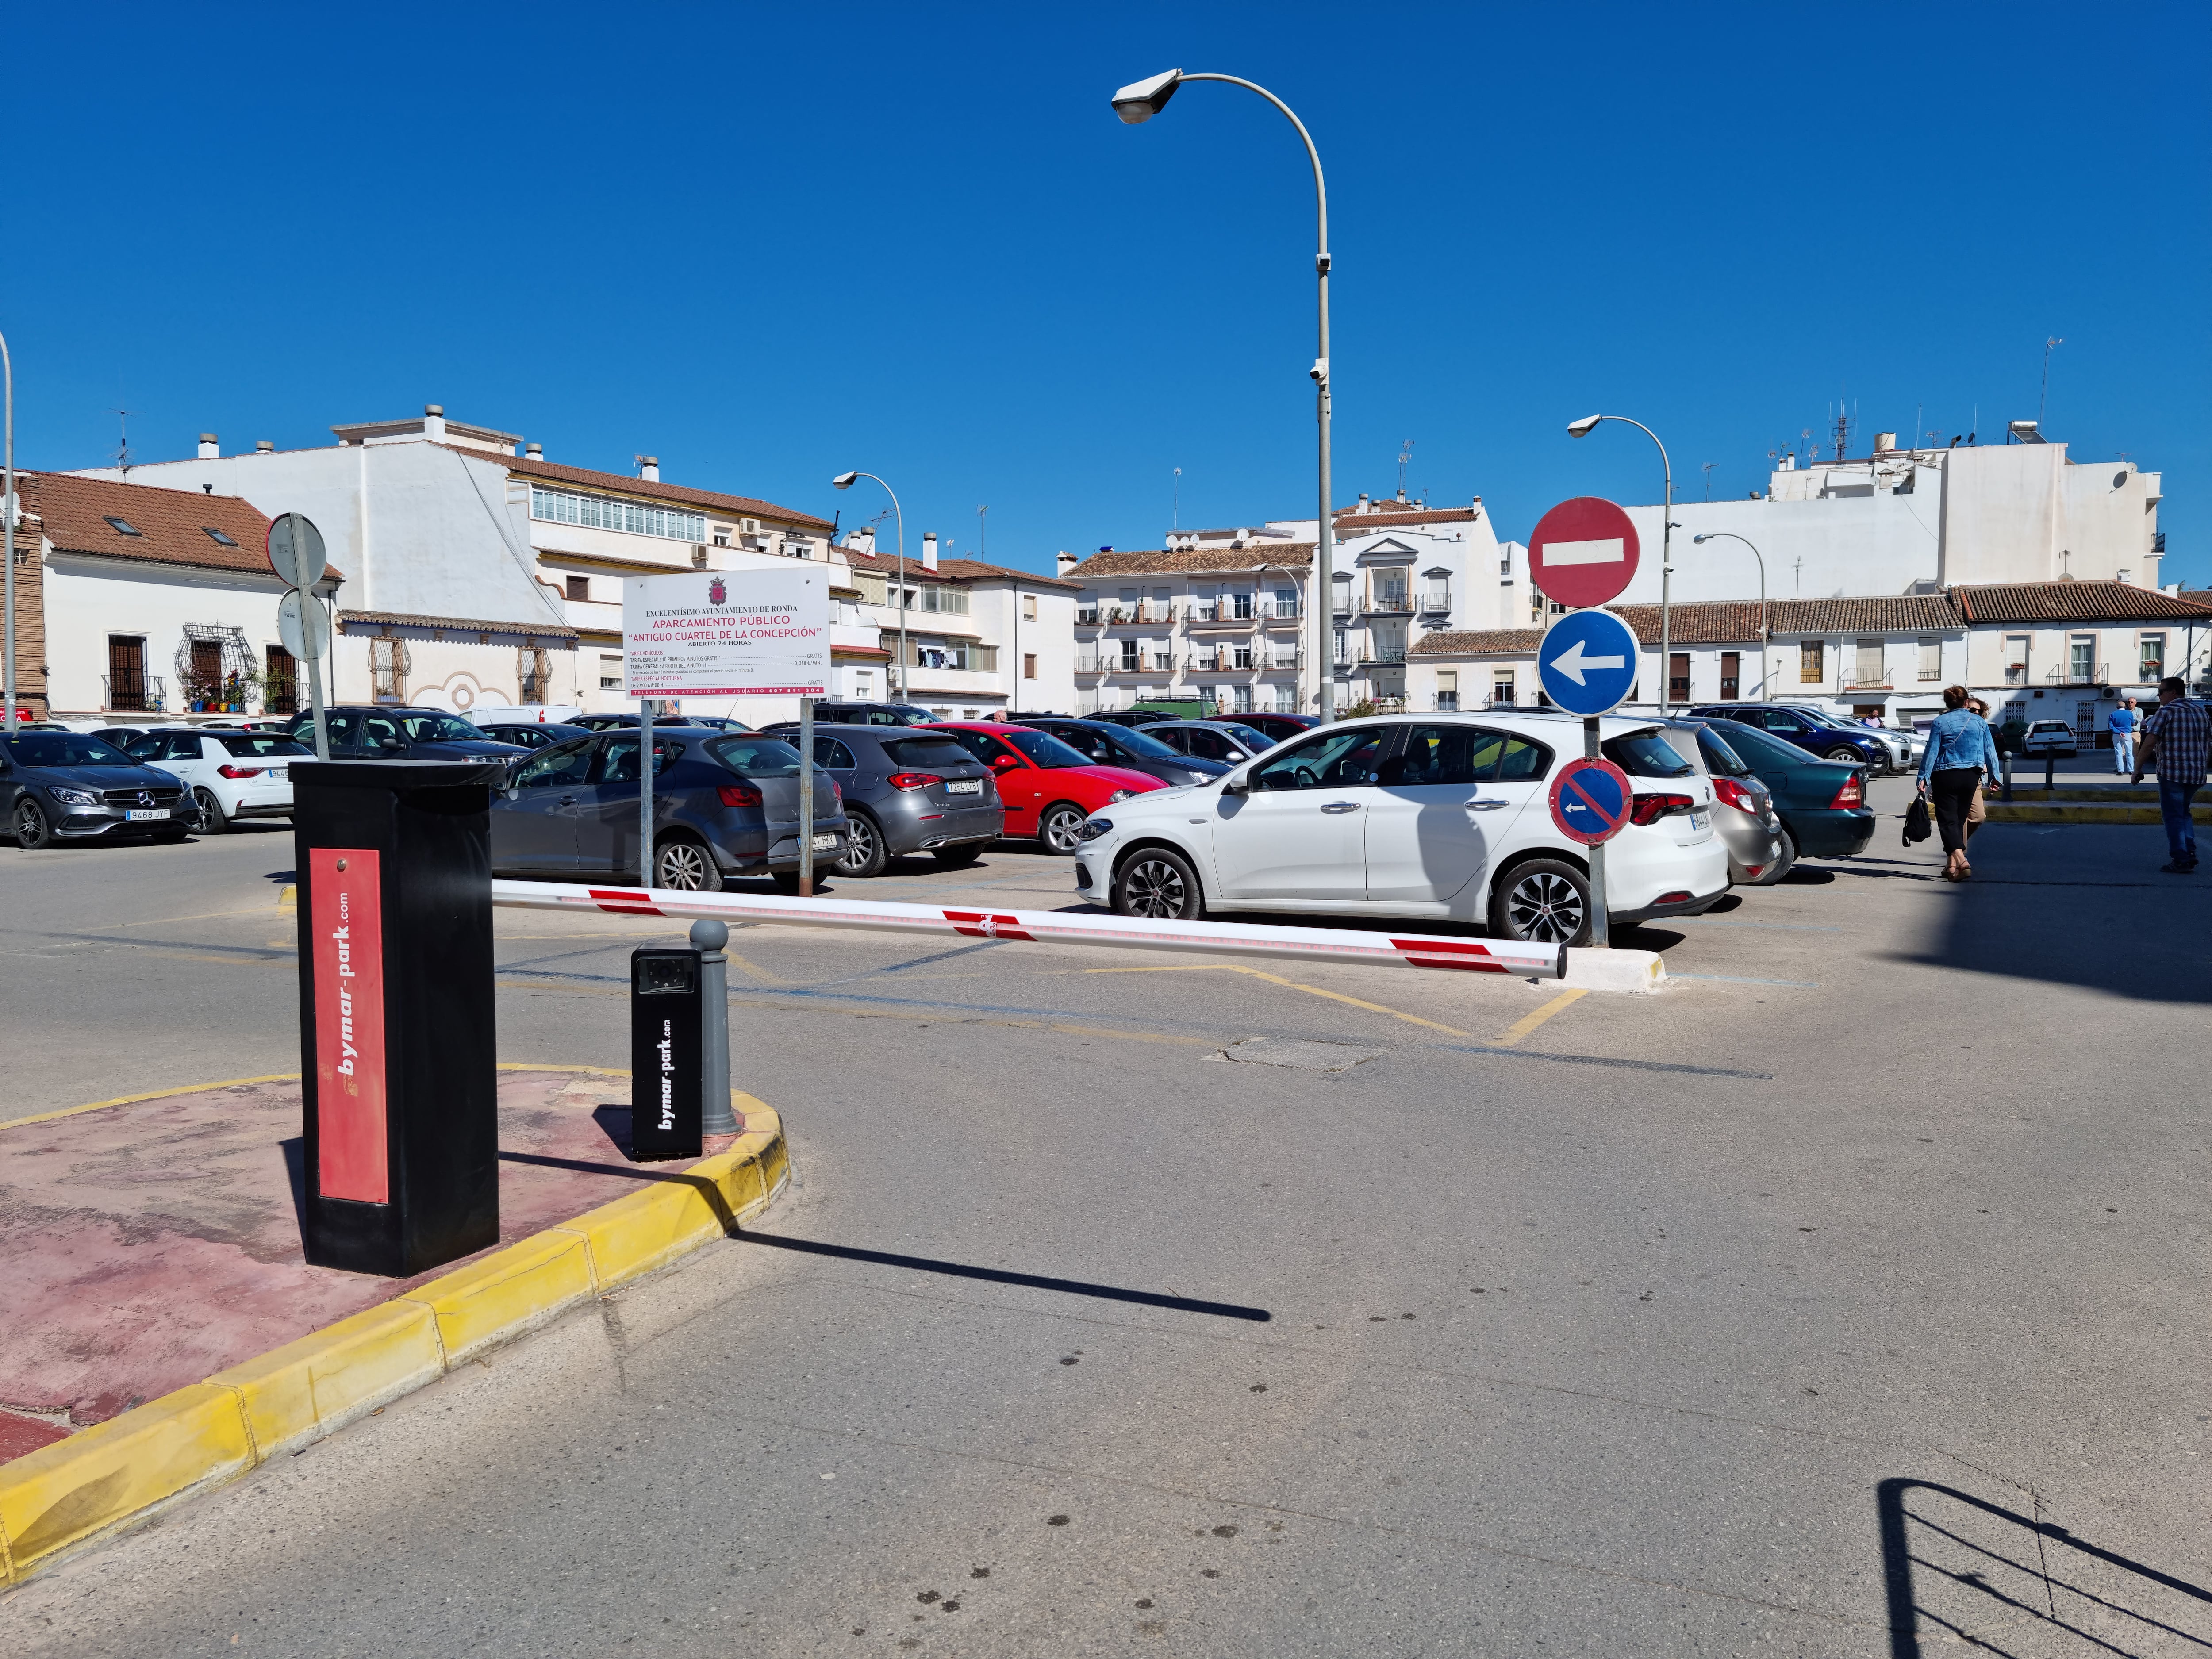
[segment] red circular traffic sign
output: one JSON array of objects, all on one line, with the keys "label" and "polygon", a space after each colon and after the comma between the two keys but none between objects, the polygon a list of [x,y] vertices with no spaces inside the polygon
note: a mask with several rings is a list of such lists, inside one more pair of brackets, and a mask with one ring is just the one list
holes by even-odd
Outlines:
[{"label": "red circular traffic sign", "polygon": [[1600,606],[1619,596],[1631,583],[1639,563],[1639,539],[1626,511],[1609,501],[1596,497],[1577,497],[1553,507],[1538,523],[1528,543],[1531,580],[1548,598],[1575,610]]},{"label": "red circular traffic sign", "polygon": [[1632,784],[1623,769],[1603,758],[1583,757],[1569,762],[1554,780],[1549,790],[1549,804],[1553,823],[1563,835],[1584,845],[1597,845],[1613,837],[1627,821],[1633,808]]}]

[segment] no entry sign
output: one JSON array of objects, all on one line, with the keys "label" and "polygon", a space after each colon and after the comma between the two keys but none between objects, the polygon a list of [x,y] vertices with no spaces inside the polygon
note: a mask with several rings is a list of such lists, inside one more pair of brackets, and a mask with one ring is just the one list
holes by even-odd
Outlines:
[{"label": "no entry sign", "polygon": [[1602,758],[1583,758],[1571,762],[1553,781],[1549,792],[1549,805],[1554,824],[1564,835],[1584,845],[1596,845],[1609,840],[1626,822],[1633,804],[1632,789],[1628,775],[1618,766]]},{"label": "no entry sign", "polygon": [[1600,606],[1619,596],[1634,578],[1639,562],[1639,544],[1634,527],[1624,508],[1601,497],[1578,497],[1562,502],[1546,514],[1530,536],[1529,552],[1531,577],[1537,587],[1549,598],[1574,610]]}]

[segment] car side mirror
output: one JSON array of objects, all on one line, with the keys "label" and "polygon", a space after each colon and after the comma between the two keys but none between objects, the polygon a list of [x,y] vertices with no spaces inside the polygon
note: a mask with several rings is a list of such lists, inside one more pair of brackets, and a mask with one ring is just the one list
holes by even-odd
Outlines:
[{"label": "car side mirror", "polygon": [[1233,773],[1222,782],[1222,793],[1225,796],[1249,796],[1250,787],[1249,775]]},{"label": "car side mirror", "polygon": [[1018,769],[1021,763],[1014,756],[1002,754],[993,758],[989,763],[995,770],[1005,771]]},{"label": "car side mirror", "polygon": [[380,743],[380,747],[385,752],[404,752],[405,744],[398,739],[386,738]]}]

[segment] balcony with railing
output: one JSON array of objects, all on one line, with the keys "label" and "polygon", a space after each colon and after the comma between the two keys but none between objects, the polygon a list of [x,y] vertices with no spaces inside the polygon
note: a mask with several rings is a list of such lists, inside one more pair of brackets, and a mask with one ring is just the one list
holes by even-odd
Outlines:
[{"label": "balcony with railing", "polygon": [[2077,656],[2068,663],[2056,665],[2046,671],[2043,678],[2045,684],[2052,686],[2100,686],[2107,684],[2108,667],[2086,656]]},{"label": "balcony with railing", "polygon": [[1413,602],[1406,593],[1394,592],[1377,592],[1368,599],[1364,609],[1371,613],[1400,614],[1410,612],[1413,608]]},{"label": "balcony with railing", "polygon": [[1887,690],[1894,688],[1894,670],[1850,669],[1844,672],[1841,689],[1847,691],[1874,690]]},{"label": "balcony with railing", "polygon": [[166,706],[166,678],[142,673],[125,673],[102,677],[104,711],[118,713],[162,713]]}]

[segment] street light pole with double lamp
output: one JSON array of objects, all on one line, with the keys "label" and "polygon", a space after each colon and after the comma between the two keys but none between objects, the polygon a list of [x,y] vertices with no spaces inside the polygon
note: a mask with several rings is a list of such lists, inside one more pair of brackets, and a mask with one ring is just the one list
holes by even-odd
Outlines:
[{"label": "street light pole with double lamp", "polygon": [[1315,563],[1316,603],[1314,607],[1317,689],[1316,710],[1323,725],[1334,719],[1333,657],[1329,653],[1333,620],[1330,341],[1328,298],[1329,256],[1325,180],[1317,149],[1304,124],[1286,103],[1257,83],[1232,76],[1171,70],[1120,88],[1110,101],[1125,125],[1141,125],[1164,109],[1181,83],[1194,81],[1218,82],[1249,89],[1273,105],[1294,126],[1310,157],[1316,192],[1318,234],[1316,263],[1318,292],[1318,355],[1309,373],[1316,383],[1318,428],[1318,512]]},{"label": "street light pole with double lamp", "polygon": [[1595,414],[1571,422],[1567,429],[1573,438],[1583,438],[1604,420],[1619,421],[1643,430],[1660,449],[1665,477],[1665,498],[1662,508],[1662,641],[1659,704],[1662,717],[1668,711],[1670,701],[1671,651],[1671,534],[1672,488],[1671,465],[1662,441],[1652,429],[1632,418],[1616,415]]}]

